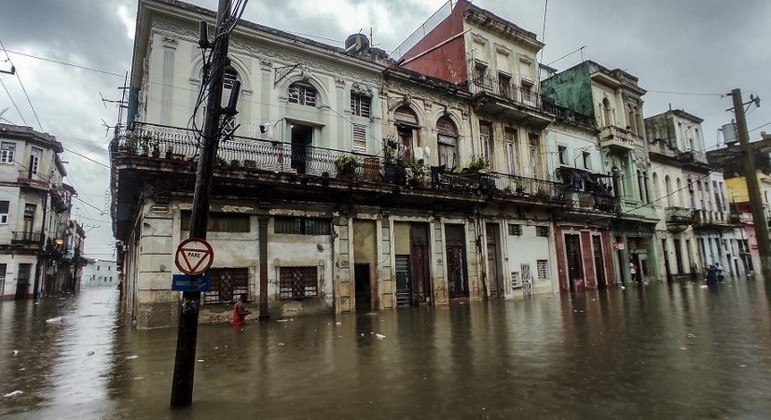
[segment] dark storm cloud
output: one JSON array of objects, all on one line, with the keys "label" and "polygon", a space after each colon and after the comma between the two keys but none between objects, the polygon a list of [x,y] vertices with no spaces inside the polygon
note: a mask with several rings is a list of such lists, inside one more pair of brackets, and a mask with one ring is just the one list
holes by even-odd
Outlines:
[{"label": "dark storm cloud", "polygon": [[131,46],[124,35],[125,27],[116,14],[117,6],[126,5],[133,14],[136,2],[126,1],[63,0],[10,0],[0,6],[0,37],[8,49],[14,50],[27,49],[46,50],[47,57],[64,60],[74,57],[81,57],[79,64],[100,68],[120,73],[126,69],[131,56],[126,57],[126,46]]}]

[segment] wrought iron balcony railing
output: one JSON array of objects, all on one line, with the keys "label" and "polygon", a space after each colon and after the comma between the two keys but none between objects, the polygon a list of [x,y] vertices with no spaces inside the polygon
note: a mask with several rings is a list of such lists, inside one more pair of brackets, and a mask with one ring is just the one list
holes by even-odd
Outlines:
[{"label": "wrought iron balcony railing", "polygon": [[[582,207],[604,211],[614,211],[615,199],[607,194],[582,192],[586,197],[577,199],[578,205],[574,205],[574,200],[566,195],[566,186],[562,183],[501,173],[490,173],[469,171],[453,172],[441,167],[430,167],[408,162],[388,159],[378,156],[312,146],[300,145],[254,138],[237,137],[219,143],[218,156],[220,168],[233,170],[282,172],[359,182],[369,182],[408,186],[418,189],[465,194],[492,194],[519,199],[556,201],[572,207]],[[147,159],[166,159],[174,161],[191,161],[197,159],[198,141],[194,132],[190,130],[144,123],[134,123],[132,129],[119,131],[111,146],[112,159],[122,155],[135,156]]]},{"label": "wrought iron balcony railing", "polygon": [[485,93],[490,93],[504,98],[519,104],[523,104],[535,108],[542,108],[541,95],[531,87],[521,86],[511,83],[507,83],[490,76],[478,76],[469,81],[469,88],[472,94]]},{"label": "wrought iron balcony railing", "polygon": [[41,233],[39,232],[18,231],[14,231],[12,234],[12,243],[17,244],[38,244],[41,239]]},{"label": "wrought iron balcony railing", "polygon": [[670,224],[685,225],[691,224],[693,217],[693,213],[691,209],[682,207],[674,207],[668,207],[665,209],[666,217],[666,223]]}]

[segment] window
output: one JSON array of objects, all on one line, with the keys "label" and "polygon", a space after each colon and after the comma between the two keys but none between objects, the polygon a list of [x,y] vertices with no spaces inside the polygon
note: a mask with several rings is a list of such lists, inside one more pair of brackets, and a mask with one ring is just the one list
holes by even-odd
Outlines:
[{"label": "window", "polygon": [[536,226],[536,236],[541,237],[548,237],[549,235],[549,230],[548,226]]},{"label": "window", "polygon": [[42,149],[34,147],[32,147],[30,157],[30,164],[29,169],[32,174],[37,174],[39,169],[39,164],[42,153]]},{"label": "window", "polygon": [[508,234],[511,236],[521,236],[522,234],[521,225],[517,224],[508,224]]},{"label": "window", "polygon": [[515,271],[514,271],[510,273],[511,278],[512,288],[516,289],[521,287],[519,272]]},{"label": "window", "polygon": [[474,83],[478,85],[483,86],[487,84],[487,67],[484,63],[476,62],[474,68]]},{"label": "window", "polygon": [[505,127],[504,134],[506,141],[506,147],[507,163],[508,169],[510,174],[514,175],[516,170],[517,164],[516,158],[517,144],[517,130],[509,127]]},{"label": "window", "polygon": [[0,264],[0,296],[4,296],[4,289],[5,285],[6,271],[7,267],[6,264]]},{"label": "window", "polygon": [[539,259],[541,260],[537,260],[536,264],[537,268],[537,279],[540,280],[545,280],[547,279],[548,269],[548,260],[544,259]]},{"label": "window", "polygon": [[492,127],[490,123],[480,122],[480,138],[482,150],[482,159],[490,166],[493,156],[493,143],[491,135],[492,133]]},{"label": "window", "polygon": [[528,137],[529,138],[530,156],[530,164],[533,169],[533,174],[537,176],[540,172],[541,165],[540,160],[540,139],[538,135],[530,133]]},{"label": "window", "polygon": [[565,146],[558,146],[559,163],[562,165],[568,165],[568,156],[567,147]]},{"label": "window", "polygon": [[593,169],[592,168],[591,155],[589,152],[583,151],[585,152],[582,152],[583,161],[583,165],[584,169],[589,170]]},{"label": "window", "polygon": [[111,266],[107,266],[107,271],[111,271]]},{"label": "window", "polygon": [[511,76],[499,72],[498,80],[499,88],[499,94],[507,98],[511,98]]},{"label": "window", "polygon": [[439,160],[439,165],[445,165],[446,168],[454,168],[457,163],[457,154],[458,134],[457,129],[453,121],[449,117],[443,116],[437,120],[436,127],[438,134],[437,140],[438,144]]},{"label": "window", "polygon": [[[211,232],[250,232],[250,216],[246,214],[224,213],[218,212],[210,212],[209,215],[207,230]],[[181,215],[181,227],[183,231],[190,229],[191,213],[190,211],[183,211]]]},{"label": "window", "polygon": [[366,126],[361,124],[352,124],[353,128],[353,150],[359,152],[365,153],[367,151],[366,130]]},{"label": "window", "polygon": [[279,234],[319,235],[327,235],[331,234],[331,222],[329,219],[296,217],[276,216],[274,220],[274,233]]},{"label": "window", "polygon": [[206,274],[211,280],[211,291],[202,293],[202,304],[231,303],[242,293],[248,293],[248,281],[249,275],[248,268],[216,268],[208,270]]},{"label": "window", "polygon": [[603,126],[608,126],[612,125],[611,116],[611,108],[610,103],[607,97],[605,98],[604,98],[601,105],[603,118]]},{"label": "window", "polygon": [[12,142],[0,142],[0,163],[8,163],[10,164],[14,163],[15,155],[16,143]]},{"label": "window", "polygon": [[8,223],[9,201],[0,201],[0,224],[6,224]]},{"label": "window", "polygon": [[317,267],[313,266],[307,267],[279,267],[279,300],[291,300],[304,299],[318,296],[318,282]]},{"label": "window", "polygon": [[522,80],[521,85],[522,101],[527,102],[534,102],[533,83]]},{"label": "window", "polygon": [[100,267],[98,264],[96,267],[97,271],[100,271]]},{"label": "window", "polygon": [[288,93],[288,98],[289,102],[314,107],[316,106],[317,92],[312,86],[297,83],[293,83],[289,86]]},{"label": "window", "polygon": [[354,93],[351,93],[351,111],[354,116],[369,118],[370,116],[371,99],[370,97]]}]

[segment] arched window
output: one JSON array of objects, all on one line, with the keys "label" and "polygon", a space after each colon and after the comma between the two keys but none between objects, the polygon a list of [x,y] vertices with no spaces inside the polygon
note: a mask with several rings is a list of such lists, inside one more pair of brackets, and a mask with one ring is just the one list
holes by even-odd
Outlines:
[{"label": "arched window", "polygon": [[610,103],[608,99],[604,98],[602,102],[602,106],[603,118],[604,126],[608,126],[612,125],[611,116],[611,112]]},{"label": "arched window", "polygon": [[653,182],[653,186],[654,200],[659,200],[661,197],[661,193],[659,183],[658,175],[654,171],[652,181]]},{"label": "arched window", "polygon": [[643,189],[645,196],[645,200],[644,198],[645,203],[650,204],[651,202],[650,196],[649,181],[647,171],[643,171],[643,177],[644,185]]},{"label": "arched window", "polygon": [[404,151],[404,157],[409,161],[414,161],[414,149],[418,144],[417,133],[419,128],[417,116],[413,110],[407,105],[402,105],[394,111],[394,117],[400,144]]},{"label": "arched window", "polygon": [[670,177],[667,175],[664,180],[665,188],[665,194],[667,202],[667,206],[670,207],[672,206],[672,202],[671,193],[672,193],[671,182]]},{"label": "arched window", "polygon": [[628,110],[628,128],[633,134],[637,135],[637,126],[633,108],[630,106]]},{"label": "arched window", "polygon": [[309,106],[315,107],[317,103],[317,90],[312,86],[308,84],[297,82],[293,82],[288,89],[288,98],[289,102]]},{"label": "arched window", "polygon": [[676,182],[677,196],[678,200],[677,201],[677,206],[684,207],[685,207],[684,198],[683,193],[682,182],[680,178],[676,178]]},{"label": "arched window", "polygon": [[644,183],[644,179],[643,174],[642,172],[638,170],[637,173],[638,188],[639,198],[640,202],[644,203],[646,199],[644,189],[645,188]]},{"label": "arched window", "polygon": [[436,127],[438,135],[437,138],[438,149],[439,165],[446,165],[446,168],[450,169],[456,167],[457,161],[458,131],[453,121],[449,117],[443,116],[437,120]]}]

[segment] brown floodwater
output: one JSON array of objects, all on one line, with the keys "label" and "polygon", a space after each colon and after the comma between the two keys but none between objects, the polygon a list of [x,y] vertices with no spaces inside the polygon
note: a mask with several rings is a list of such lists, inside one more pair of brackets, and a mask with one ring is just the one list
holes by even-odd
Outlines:
[{"label": "brown floodwater", "polygon": [[137,330],[119,324],[118,293],[110,289],[86,289],[78,295],[0,304],[0,417],[19,418],[336,418],[578,418],[617,417],[640,418],[771,417],[771,320],[768,298],[761,281],[738,279],[724,283],[715,291],[691,283],[593,291],[569,296],[548,296],[522,300],[454,304],[448,307],[410,309],[369,314],[309,317],[259,323],[252,320],[242,329],[223,325],[204,325],[199,330],[194,400],[191,408],[171,410],[169,402],[177,329]]}]

